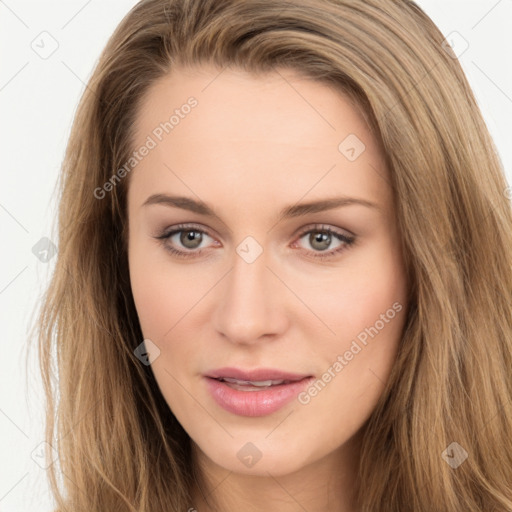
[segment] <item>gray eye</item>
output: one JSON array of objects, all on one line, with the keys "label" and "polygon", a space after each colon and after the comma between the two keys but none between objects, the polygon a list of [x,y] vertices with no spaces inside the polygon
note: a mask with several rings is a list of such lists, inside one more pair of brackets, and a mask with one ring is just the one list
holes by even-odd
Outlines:
[{"label": "gray eye", "polygon": [[308,240],[313,248],[322,251],[327,249],[330,245],[332,240],[332,236],[328,233],[320,231],[311,232]]},{"label": "gray eye", "polygon": [[201,243],[203,234],[196,230],[190,229],[188,230],[182,230],[180,233],[180,243],[188,249],[196,249]]}]

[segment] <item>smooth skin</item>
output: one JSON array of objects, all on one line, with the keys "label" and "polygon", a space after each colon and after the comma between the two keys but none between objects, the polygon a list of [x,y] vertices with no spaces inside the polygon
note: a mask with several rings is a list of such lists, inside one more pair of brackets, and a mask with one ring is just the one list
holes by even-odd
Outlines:
[{"label": "smooth skin", "polygon": [[[152,85],[139,108],[133,147],[142,146],[155,129],[192,96],[199,102],[132,170],[128,194],[130,282],[143,334],[160,350],[151,367],[165,400],[193,441],[194,459],[209,482],[208,501],[216,500],[223,512],[273,510],[285,512],[355,511],[354,494],[360,443],[365,424],[379,400],[395,360],[406,317],[408,289],[388,172],[378,145],[358,111],[343,94],[321,82],[310,80],[287,68],[256,76],[230,67],[222,70],[204,65],[197,68],[179,68]],[[257,417],[238,416],[221,408],[208,393],[203,375],[210,370],[227,366],[249,369],[267,367],[321,378],[367,328],[384,324],[343,367],[306,405],[295,399],[273,414]],[[363,199],[376,205],[351,204],[291,217],[279,217],[285,207],[344,196]],[[185,197],[206,203],[219,218],[165,203],[143,204],[154,194]],[[244,446],[262,457],[250,468],[236,456]],[[356,152],[339,145],[352,133],[366,146]],[[213,511],[196,488],[193,508],[200,512]],[[394,318],[375,324],[395,303],[401,306]],[[261,248],[261,253],[250,263],[236,251],[241,246],[253,255]],[[326,228],[355,239],[352,245],[324,232]],[[185,223],[187,229],[166,239],[156,238]],[[174,256],[169,248],[188,253],[188,257]],[[241,244],[250,235],[251,245]]]}]

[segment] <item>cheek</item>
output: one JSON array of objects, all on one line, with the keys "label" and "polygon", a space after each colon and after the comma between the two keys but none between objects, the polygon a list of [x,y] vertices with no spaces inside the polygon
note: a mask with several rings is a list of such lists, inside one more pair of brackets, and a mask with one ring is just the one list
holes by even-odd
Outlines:
[{"label": "cheek", "polygon": [[[327,373],[322,380],[329,381],[317,402],[318,411],[333,410],[328,405],[333,402],[345,404],[345,412],[350,412],[355,424],[370,414],[383,390],[396,358],[406,316],[406,299],[407,289],[401,261],[397,252],[392,249],[369,253],[360,269],[345,278],[343,291],[334,296],[339,297],[337,308],[330,308],[331,325],[337,336],[330,341],[326,352],[330,354],[325,370],[335,374],[334,379]],[[340,413],[340,422],[344,414]]]},{"label": "cheek", "polygon": [[[321,353],[324,365],[315,389],[311,388],[311,405],[317,414],[317,421],[321,416],[326,422],[331,414],[331,420],[347,426],[350,432],[349,422],[354,429],[369,417],[383,391],[396,358],[406,316],[406,284],[400,257],[392,248],[386,249],[384,242],[379,250],[365,252],[366,256],[351,268],[351,272],[341,273],[339,279],[329,284],[325,289],[324,301],[320,300],[321,295],[315,293],[318,302],[316,306],[323,314],[322,318],[336,335],[324,335]],[[310,401],[306,395],[302,404]]]},{"label": "cheek", "polygon": [[180,288],[180,284],[171,278],[164,264],[155,257],[157,251],[153,248],[144,247],[136,239],[129,248],[129,266],[131,287],[134,300],[142,331],[145,338],[149,338],[157,343],[173,325],[175,316],[179,307],[176,290]]},{"label": "cheek", "polygon": [[378,339],[397,338],[400,334],[402,320],[404,313],[407,290],[403,266],[395,245],[387,239],[383,239],[377,243],[354,254],[347,262],[346,267],[340,267],[339,271],[330,275],[325,279],[317,281],[313,287],[303,283],[307,303],[323,322],[325,334],[323,338],[336,353],[342,353],[350,348],[351,341],[358,338],[362,343],[370,339]]},{"label": "cheek", "polygon": [[157,343],[162,340],[199,300],[207,291],[211,285],[201,277],[199,272],[179,269],[177,265],[172,263],[164,249],[146,243],[146,245],[135,239],[133,243],[129,248],[129,266],[131,287],[139,319],[144,336],[151,339]]}]

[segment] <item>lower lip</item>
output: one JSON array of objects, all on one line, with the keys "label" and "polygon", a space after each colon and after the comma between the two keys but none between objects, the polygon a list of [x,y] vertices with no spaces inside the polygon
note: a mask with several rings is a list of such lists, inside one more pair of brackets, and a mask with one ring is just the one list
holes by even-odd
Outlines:
[{"label": "lower lip", "polygon": [[315,379],[312,377],[307,377],[302,380],[270,387],[256,391],[241,391],[232,388],[224,382],[212,378],[206,377],[206,381],[208,389],[216,403],[229,412],[242,416],[254,417],[268,415],[280,409],[290,402]]}]

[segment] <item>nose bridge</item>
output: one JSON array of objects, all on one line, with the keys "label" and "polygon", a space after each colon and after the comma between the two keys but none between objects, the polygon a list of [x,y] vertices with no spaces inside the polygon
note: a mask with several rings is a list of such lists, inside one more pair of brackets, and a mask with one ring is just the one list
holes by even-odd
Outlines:
[{"label": "nose bridge", "polygon": [[264,335],[275,334],[282,326],[280,319],[282,311],[279,305],[280,296],[276,287],[278,281],[273,274],[267,267],[268,261],[267,255],[262,246],[252,237],[246,237],[234,250],[232,269],[226,277],[226,281],[218,300],[215,315],[215,328],[233,342],[244,343],[254,343]]}]

